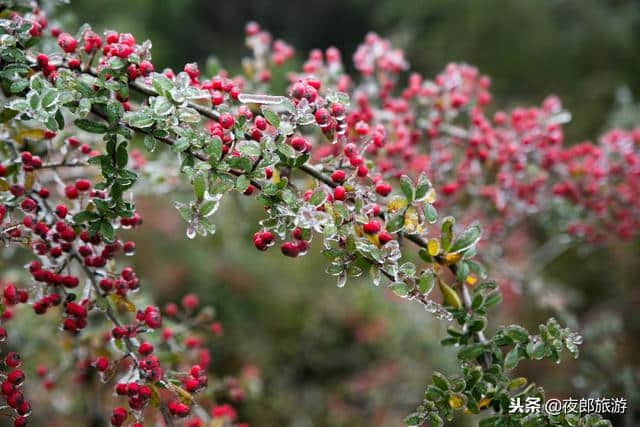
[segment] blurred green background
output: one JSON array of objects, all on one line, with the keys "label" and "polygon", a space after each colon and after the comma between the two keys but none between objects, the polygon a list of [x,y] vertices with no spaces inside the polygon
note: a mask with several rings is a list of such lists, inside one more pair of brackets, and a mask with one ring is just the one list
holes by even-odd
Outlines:
[{"label": "blurred green background", "polygon": [[[448,371],[454,353],[438,346],[446,326],[415,305],[399,302],[366,280],[350,282],[345,289],[337,289],[331,276],[324,274],[324,260],[314,251],[307,257],[291,261],[274,251],[259,253],[252,248],[250,236],[257,226],[258,210],[240,198],[227,200],[215,217],[219,232],[213,239],[184,239],[184,226],[167,199],[142,200],[139,205],[147,225],[140,230],[136,263],[148,289],[153,289],[160,302],[178,298],[188,292],[196,292],[203,303],[214,304],[225,326],[225,337],[214,351],[214,364],[224,373],[251,363],[259,367],[264,381],[262,394],[240,405],[241,418],[256,426],[396,426],[418,403],[434,368]],[[68,29],[87,21],[97,30],[112,29],[131,32],[139,39],[152,39],[155,68],[181,68],[185,62],[204,62],[212,53],[233,73],[247,52],[243,45],[243,26],[252,19],[295,46],[299,61],[312,48],[334,45],[342,50],[344,63],[351,67],[351,55],[368,30],[376,31],[406,50],[412,69],[431,77],[451,61],[466,61],[493,78],[494,106],[538,105],[547,94],[557,94],[574,116],[566,130],[569,141],[593,138],[608,124],[640,122],[631,94],[640,93],[640,2],[583,0],[445,1],[384,0],[373,3],[361,0],[284,1],[132,0],[75,0],[58,10],[57,17]],[[575,315],[562,318],[585,333],[584,355],[581,364],[523,366],[520,370],[561,397],[583,397],[601,387],[605,397],[624,396],[637,402],[639,320],[633,313],[640,296],[632,278],[640,274],[638,242],[590,251],[580,248],[567,252],[544,272],[545,286],[554,288],[561,308],[570,308]],[[501,322],[520,321],[531,327],[558,311],[517,300],[503,309]],[[615,420],[616,425],[634,426],[637,406]]]}]

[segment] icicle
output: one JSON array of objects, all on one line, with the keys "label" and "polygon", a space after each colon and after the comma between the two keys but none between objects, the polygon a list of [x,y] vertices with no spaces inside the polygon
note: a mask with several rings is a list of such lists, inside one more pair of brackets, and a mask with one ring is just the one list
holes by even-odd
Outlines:
[{"label": "icicle", "polygon": [[253,94],[242,93],[238,95],[238,100],[243,103],[249,103],[269,105],[277,105],[282,103],[286,98],[282,96],[271,96],[267,95]]}]

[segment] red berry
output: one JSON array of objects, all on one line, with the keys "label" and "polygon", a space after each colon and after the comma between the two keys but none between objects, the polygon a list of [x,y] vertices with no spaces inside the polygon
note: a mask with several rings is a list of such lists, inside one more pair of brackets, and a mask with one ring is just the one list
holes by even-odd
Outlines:
[{"label": "red berry", "polygon": [[314,116],[317,123],[317,124],[321,126],[327,124],[329,121],[329,112],[324,108],[321,108],[317,109]]},{"label": "red berry", "polygon": [[383,245],[387,243],[393,239],[393,236],[389,233],[385,231],[379,233],[378,237],[381,244]]},{"label": "red berry", "polygon": [[65,189],[65,195],[67,198],[72,200],[77,198],[79,194],[78,191],[78,189],[74,186],[66,186]]},{"label": "red berry", "polygon": [[62,219],[65,218],[68,212],[68,210],[66,206],[62,205],[58,205],[57,207],[56,205],[55,211],[57,216]]},{"label": "red berry", "polygon": [[341,183],[345,181],[346,176],[345,172],[342,170],[336,170],[332,173],[331,177],[332,181],[337,183]]},{"label": "red berry", "polygon": [[148,76],[150,74],[154,71],[154,68],[152,64],[148,61],[142,61],[139,65],[141,75],[144,77]]},{"label": "red berry", "polygon": [[147,356],[153,353],[153,346],[154,345],[149,342],[143,342],[138,349],[138,353],[139,353],[144,356]]},{"label": "red berry", "polygon": [[300,250],[297,244],[293,242],[286,242],[282,244],[281,249],[282,253],[286,256],[292,257],[296,257],[300,254]]},{"label": "red berry", "polygon": [[199,301],[198,297],[194,294],[186,294],[182,299],[182,306],[187,310],[192,310],[198,307],[199,303]]},{"label": "red berry", "polygon": [[360,135],[366,135],[370,132],[369,126],[366,122],[362,121],[359,121],[355,126],[355,131]]},{"label": "red berry", "polygon": [[122,407],[117,407],[113,409],[112,415],[110,420],[112,425],[117,427],[122,425],[126,419],[127,417],[127,411]]},{"label": "red berry", "polygon": [[337,186],[334,190],[334,199],[337,200],[343,201],[345,198],[346,192],[345,188],[341,186]]},{"label": "red berry", "polygon": [[63,33],[58,36],[57,42],[58,40],[58,45],[62,48],[65,53],[70,53],[76,50],[77,44],[77,40],[73,38],[69,33]]},{"label": "red berry", "polygon": [[224,113],[220,115],[219,120],[220,125],[224,128],[227,129],[231,128],[234,124],[234,119],[232,115],[228,113]]},{"label": "red berry", "polygon": [[9,382],[15,385],[19,385],[22,384],[25,378],[24,373],[20,370],[13,370],[8,374],[7,379]]},{"label": "red berry", "polygon": [[22,360],[19,354],[15,352],[9,352],[5,358],[5,363],[8,367],[13,368],[17,368],[22,362]]},{"label": "red berry", "polygon": [[367,234],[375,234],[379,232],[380,230],[380,224],[377,220],[373,219],[363,225],[363,231]]},{"label": "red berry", "polygon": [[91,182],[88,180],[84,179],[80,179],[75,182],[75,188],[79,191],[83,192],[89,190],[91,186]]},{"label": "red berry", "polygon": [[108,368],[109,364],[108,358],[104,357],[99,357],[95,360],[94,364],[95,368],[100,372],[104,372]]},{"label": "red berry", "polygon": [[383,182],[381,182],[376,185],[376,192],[382,196],[386,196],[391,192],[392,188],[390,184]]},{"label": "red berry", "polygon": [[305,152],[309,150],[311,146],[310,145],[305,138],[298,136],[296,136],[291,139],[291,145],[296,151]]}]

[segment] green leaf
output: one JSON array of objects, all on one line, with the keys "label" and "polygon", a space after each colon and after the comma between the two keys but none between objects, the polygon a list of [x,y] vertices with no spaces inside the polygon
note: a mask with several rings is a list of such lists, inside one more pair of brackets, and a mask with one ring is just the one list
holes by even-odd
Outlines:
[{"label": "green leaf", "polygon": [[424,212],[427,222],[431,223],[432,224],[436,222],[438,217],[438,216],[437,212],[435,208],[432,204],[426,203],[423,207]]},{"label": "green leaf", "polygon": [[421,425],[424,419],[419,413],[414,413],[410,415],[406,417],[405,416],[404,422],[406,425],[412,427]]},{"label": "green leaf", "polygon": [[124,115],[124,121],[130,126],[143,129],[152,126],[155,122],[153,116],[149,112],[145,110],[140,110],[142,111],[129,112]]},{"label": "green leaf", "polygon": [[176,143],[172,146],[171,150],[174,152],[178,153],[183,152],[189,148],[190,146],[190,141],[186,138],[181,138],[176,141]]},{"label": "green leaf", "polygon": [[468,249],[474,245],[480,240],[482,233],[481,228],[479,224],[473,224],[466,229],[455,241],[453,245],[449,249],[449,253],[455,253],[464,251]]},{"label": "green leaf", "polygon": [[250,184],[250,180],[248,179],[246,175],[240,175],[237,180],[236,183],[236,189],[240,192],[244,192],[248,188]]},{"label": "green leaf", "polygon": [[540,341],[535,343],[531,342],[527,345],[527,351],[533,359],[539,360],[543,358],[547,353],[548,347],[544,342]]},{"label": "green leaf", "polygon": [[221,157],[222,151],[222,141],[219,137],[215,137],[207,144],[206,151],[209,158],[209,162],[215,165]]},{"label": "green leaf", "polygon": [[280,120],[278,116],[274,111],[264,108],[263,108],[262,112],[267,121],[274,127],[277,129],[280,125]]},{"label": "green leaf", "polygon": [[74,223],[79,224],[98,218],[97,214],[94,213],[89,211],[82,211],[73,216],[73,219]]},{"label": "green leaf", "polygon": [[195,109],[188,107],[182,107],[178,109],[177,115],[178,119],[182,122],[191,123],[196,123],[200,122],[201,118],[200,114]]},{"label": "green leaf", "polygon": [[424,172],[420,174],[418,179],[418,183],[415,190],[415,201],[422,201],[427,195],[428,191],[432,188],[432,185]]},{"label": "green leaf", "polygon": [[325,202],[326,200],[326,195],[324,191],[322,190],[318,190],[314,192],[309,200],[309,203],[315,206],[319,206]]},{"label": "green leaf", "polygon": [[103,134],[107,132],[108,128],[106,125],[87,119],[77,119],[73,122],[77,127],[88,132],[100,134]]},{"label": "green leaf", "polygon": [[485,300],[485,302],[484,306],[487,308],[491,307],[500,303],[501,303],[502,299],[502,294],[497,290],[488,294]]},{"label": "green leaf", "polygon": [[107,220],[101,220],[100,222],[99,229],[100,235],[108,242],[110,242],[114,240],[114,229],[111,223]]},{"label": "green leaf", "polygon": [[477,343],[468,345],[459,351],[457,357],[461,360],[471,360],[475,359],[484,353],[484,348],[483,344]]},{"label": "green leaf", "polygon": [[402,230],[402,229],[404,225],[404,211],[401,211],[400,213],[387,220],[386,226],[386,230],[391,233],[393,233]]},{"label": "green leaf", "polygon": [[453,226],[455,223],[455,219],[449,215],[448,217],[444,218],[442,222],[441,229],[441,245],[442,251],[446,253],[450,248],[453,237]]},{"label": "green leaf", "polygon": [[408,296],[410,291],[409,287],[406,283],[402,282],[393,282],[389,287],[395,294],[403,298]]},{"label": "green leaf", "polygon": [[165,95],[173,88],[173,84],[167,77],[162,74],[157,73],[153,73],[152,78],[152,85],[155,90],[160,94]]},{"label": "green leaf", "polygon": [[413,200],[414,194],[413,185],[411,179],[406,175],[402,175],[400,182],[402,192],[406,198],[408,203],[409,203]]},{"label": "green leaf", "polygon": [[430,293],[434,285],[435,281],[435,277],[432,270],[426,270],[422,275],[418,281],[417,286],[418,289],[421,293],[426,294]]},{"label": "green leaf", "polygon": [[155,102],[153,104],[153,112],[158,116],[166,116],[172,113],[176,109],[165,97],[161,96],[155,98]]},{"label": "green leaf", "polygon": [[509,325],[504,330],[505,335],[512,339],[516,342],[521,343],[526,343],[529,339],[529,334],[527,330],[523,327],[518,325]]},{"label": "green leaf", "polygon": [[247,156],[258,157],[261,153],[260,145],[254,141],[239,141],[236,146],[236,149],[243,155]]},{"label": "green leaf", "polygon": [[124,109],[121,103],[115,100],[112,100],[107,103],[106,108],[106,114],[109,122],[112,123],[116,122],[120,120],[124,114]]},{"label": "green leaf", "polygon": [[504,362],[504,369],[507,371],[514,369],[517,365],[519,361],[520,357],[519,356],[519,346],[516,345],[513,349],[509,351],[505,357]]},{"label": "green leaf", "polygon": [[206,217],[212,213],[218,206],[217,202],[213,200],[205,200],[200,206],[199,213],[201,217]]},{"label": "green leaf", "polygon": [[154,152],[156,148],[157,144],[157,142],[156,138],[149,134],[146,134],[144,138],[144,145],[146,149],[150,152]]},{"label": "green leaf", "polygon": [[450,385],[448,380],[442,373],[438,372],[434,372],[432,376],[432,381],[435,386],[444,391],[446,391],[450,389]]},{"label": "green leaf", "polygon": [[4,108],[0,113],[0,123],[5,123],[14,117],[18,114],[18,111],[14,110],[10,108]]},{"label": "green leaf", "polygon": [[193,179],[193,184],[194,194],[197,200],[203,200],[206,189],[206,179],[203,173],[197,173]]},{"label": "green leaf", "polygon": [[119,169],[121,169],[125,168],[128,162],[128,160],[127,143],[125,142],[119,145],[117,149],[116,158],[116,164]]},{"label": "green leaf", "polygon": [[17,93],[21,92],[25,89],[26,89],[29,84],[30,83],[26,80],[17,80],[12,82],[8,90],[12,93]]}]

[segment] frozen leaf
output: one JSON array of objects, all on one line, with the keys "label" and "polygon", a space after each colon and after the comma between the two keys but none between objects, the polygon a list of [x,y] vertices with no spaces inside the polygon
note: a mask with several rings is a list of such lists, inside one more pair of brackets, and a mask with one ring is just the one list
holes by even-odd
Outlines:
[{"label": "frozen leaf", "polygon": [[433,271],[429,270],[423,271],[423,273],[417,283],[417,287],[420,292],[424,294],[429,294],[434,286],[435,281],[435,277]]},{"label": "frozen leaf", "polygon": [[455,253],[464,251],[468,249],[474,245],[480,240],[482,233],[481,228],[479,224],[474,224],[467,228],[455,241],[449,250],[449,252]]},{"label": "frozen leaf", "polygon": [[409,203],[413,200],[414,194],[413,185],[411,179],[406,175],[402,175],[400,182],[402,192],[406,198]]},{"label": "frozen leaf", "polygon": [[395,294],[401,297],[405,298],[409,295],[410,289],[408,285],[406,283],[402,282],[393,282],[389,287]]},{"label": "frozen leaf", "polygon": [[438,285],[441,292],[443,296],[444,301],[450,306],[456,309],[462,308],[462,304],[459,296],[455,290],[445,283],[442,280],[438,279]]},{"label": "frozen leaf", "polygon": [[406,211],[404,215],[404,222],[403,226],[406,233],[411,234],[422,233],[422,228],[420,224],[420,219],[417,211],[415,207],[409,206]]},{"label": "frozen leaf", "polygon": [[273,111],[269,109],[263,108],[262,111],[265,118],[271,125],[277,129],[280,127],[280,120],[277,114]]},{"label": "frozen leaf", "polygon": [[449,215],[448,217],[444,218],[442,222],[441,229],[441,245],[442,249],[445,253],[448,252],[450,246],[453,238],[453,226],[455,223],[455,219]]}]

